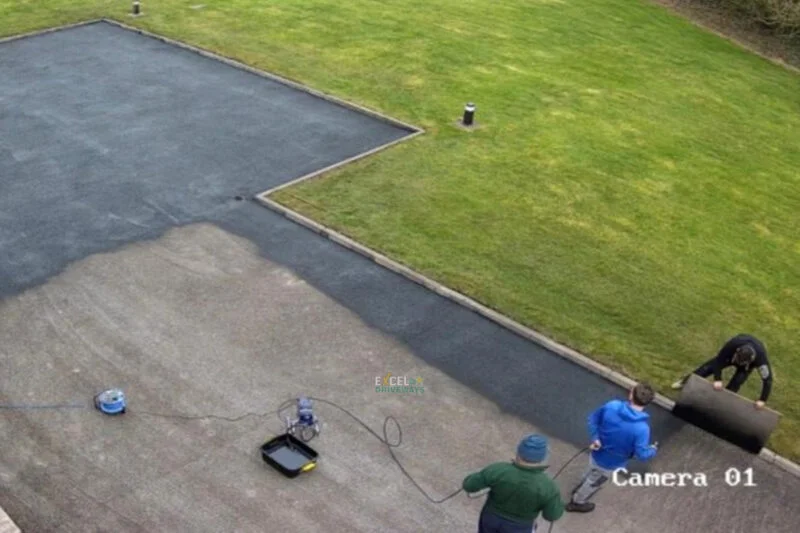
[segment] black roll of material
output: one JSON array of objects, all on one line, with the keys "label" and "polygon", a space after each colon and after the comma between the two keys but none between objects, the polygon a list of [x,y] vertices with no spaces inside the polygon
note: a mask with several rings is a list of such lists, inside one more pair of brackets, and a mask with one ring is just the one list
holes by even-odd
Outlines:
[{"label": "black roll of material", "polygon": [[760,410],[756,409],[753,400],[749,400],[727,390],[715,391],[711,382],[692,374],[684,386],[673,410],[674,415],[751,453],[758,454],[765,445],[777,425],[781,414],[766,407]]}]

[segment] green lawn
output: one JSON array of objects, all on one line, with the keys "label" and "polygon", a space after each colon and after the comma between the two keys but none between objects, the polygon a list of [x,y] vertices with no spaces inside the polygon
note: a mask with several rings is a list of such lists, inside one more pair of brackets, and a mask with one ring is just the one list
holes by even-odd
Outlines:
[{"label": "green lawn", "polygon": [[[229,55],[424,127],[428,134],[328,176],[279,193],[276,199],[633,377],[652,380],[663,391],[676,376],[713,354],[728,337],[743,331],[761,336],[770,350],[777,378],[771,405],[786,415],[769,446],[794,459],[800,459],[800,388],[800,356],[795,350],[800,315],[800,78],[699,29],[645,0],[392,0],[280,0],[145,0],[137,25]],[[103,15],[129,22],[127,1],[0,1],[0,35]],[[467,100],[476,102],[481,129],[470,133],[453,126]],[[754,376],[746,392],[754,395],[758,379]]]}]

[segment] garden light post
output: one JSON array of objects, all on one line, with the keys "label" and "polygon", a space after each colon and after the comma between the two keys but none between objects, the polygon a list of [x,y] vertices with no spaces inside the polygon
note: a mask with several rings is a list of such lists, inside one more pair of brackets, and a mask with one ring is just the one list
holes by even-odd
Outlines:
[{"label": "garden light post", "polygon": [[474,115],[476,108],[475,104],[469,103],[465,105],[462,121],[463,126],[472,126],[474,119]]}]

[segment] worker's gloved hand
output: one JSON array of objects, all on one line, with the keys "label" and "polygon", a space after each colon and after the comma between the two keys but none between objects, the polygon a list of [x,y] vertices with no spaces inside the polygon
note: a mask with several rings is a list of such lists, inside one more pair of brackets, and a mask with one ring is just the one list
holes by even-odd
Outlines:
[{"label": "worker's gloved hand", "polygon": [[658,450],[659,446],[659,444],[657,440],[656,442],[652,443],[650,447],[654,449]]},{"label": "worker's gloved hand", "polygon": [[598,440],[596,440],[590,444],[589,448],[594,451],[599,450],[601,447],[601,442]]},{"label": "worker's gloved hand", "polygon": [[715,381],[713,384],[713,388],[716,390],[722,390],[723,388],[723,382],[721,381]]},{"label": "worker's gloved hand", "polygon": [[765,405],[765,402],[759,400],[755,402],[755,408],[759,410],[760,410],[764,409]]}]

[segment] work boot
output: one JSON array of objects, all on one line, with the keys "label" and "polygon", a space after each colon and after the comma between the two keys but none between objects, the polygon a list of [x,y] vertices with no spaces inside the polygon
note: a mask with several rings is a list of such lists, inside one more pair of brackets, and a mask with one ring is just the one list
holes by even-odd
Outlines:
[{"label": "work boot", "polygon": [[571,501],[564,507],[567,512],[572,512],[587,513],[593,511],[596,505],[592,502],[578,503]]}]

